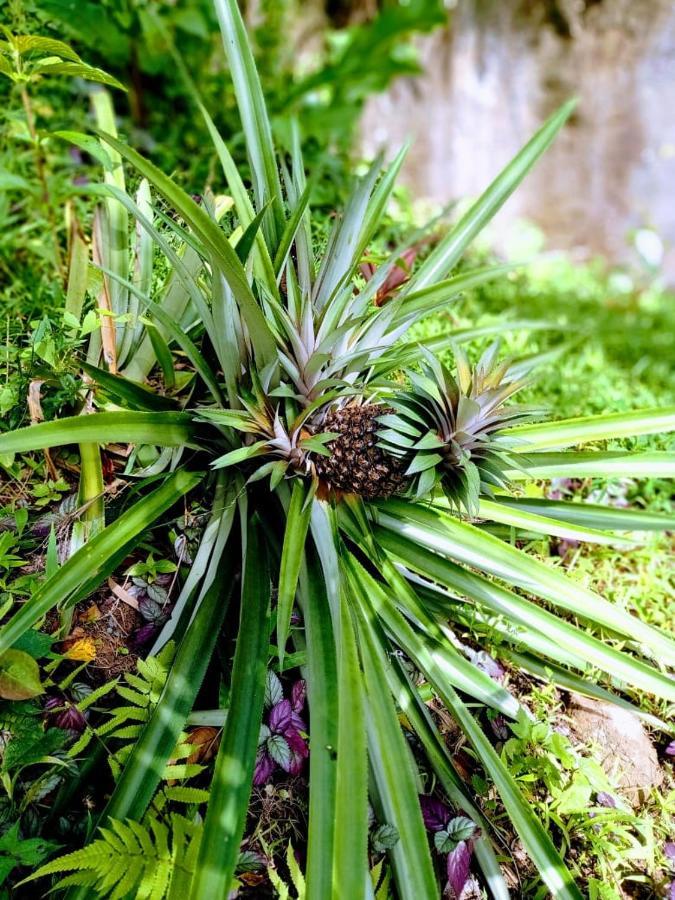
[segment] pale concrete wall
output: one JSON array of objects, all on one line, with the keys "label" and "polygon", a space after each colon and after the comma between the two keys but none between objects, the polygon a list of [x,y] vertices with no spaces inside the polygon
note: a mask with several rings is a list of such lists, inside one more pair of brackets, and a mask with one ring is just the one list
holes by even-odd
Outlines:
[{"label": "pale concrete wall", "polygon": [[514,218],[526,217],[543,227],[551,246],[605,254],[618,262],[631,257],[626,238],[631,229],[646,226],[656,229],[667,245],[664,266],[671,281],[675,279],[675,4],[669,0],[504,0],[458,0],[447,28],[419,40],[426,74],[418,79],[399,79],[386,94],[371,99],[363,119],[363,143],[367,152],[385,143],[395,148],[410,135],[414,143],[402,177],[417,195],[443,201],[478,193],[543,120],[566,96],[580,97],[578,112],[543,160],[500,214],[496,229],[503,236]]}]

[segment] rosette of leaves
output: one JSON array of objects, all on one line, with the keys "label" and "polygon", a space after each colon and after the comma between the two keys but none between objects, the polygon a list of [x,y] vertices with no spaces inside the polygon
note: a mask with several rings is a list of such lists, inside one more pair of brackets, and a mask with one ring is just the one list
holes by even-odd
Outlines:
[{"label": "rosette of leaves", "polygon": [[[389,402],[381,384],[419,359],[419,346],[405,339],[412,324],[449,304],[462,290],[500,276],[504,268],[455,272],[464,251],[548,147],[574,106],[567,103],[549,119],[454,226],[445,231],[383,306],[374,301],[407,246],[418,245],[426,232],[412,234],[365,284],[358,267],[381,222],[404,154],[383,170],[379,160],[358,180],[324,247],[315,245],[308,185],[296,127],[286,129],[286,154],[279,156],[236,0],[215,0],[251,165],[250,193],[195,89],[189,86],[211,133],[233,203],[226,220],[219,217],[217,200],[206,193],[200,204],[108,129],[99,138],[108,155],[106,184],[96,189],[111,211],[121,209],[170,263],[170,285],[133,277],[127,252],[102,253],[97,264],[105,283],[125,297],[124,318],[106,336],[108,350],[122,340],[125,362],[120,375],[93,346],[82,384],[82,414],[0,435],[0,455],[78,444],[96,451],[105,443],[135,445],[126,470],[135,477],[134,491],[116,517],[103,523],[0,629],[1,653],[53,607],[67,609],[97,588],[189,492],[202,491],[212,508],[169,620],[163,625],[152,652],[174,640],[177,649],[159,696],[135,735],[100,823],[143,819],[193,708],[222,628],[235,653],[221,656],[229,691],[222,735],[188,897],[224,897],[232,882],[246,820],[264,713],[272,615],[280,670],[300,658],[307,687],[309,746],[309,817],[305,873],[308,897],[330,897],[336,883],[345,897],[363,897],[368,876],[368,802],[399,836],[387,858],[398,896],[415,900],[440,896],[419,802],[417,768],[431,769],[454,809],[477,825],[474,856],[493,897],[509,896],[492,842],[493,829],[477,809],[423,701],[429,689],[457,721],[549,892],[562,900],[582,897],[573,875],[493,746],[494,736],[474,714],[481,706],[512,721],[519,715],[519,701],[464,654],[453,632],[476,628],[499,659],[572,690],[629,705],[632,690],[675,701],[675,642],[668,635],[520,549],[511,535],[525,533],[631,546],[622,533],[672,528],[671,518],[649,512],[529,498],[507,490],[508,481],[582,476],[673,476],[674,454],[575,449],[587,443],[675,429],[675,411],[659,409],[573,420],[514,424],[505,406],[487,444],[500,438],[500,462],[479,453],[485,442],[452,438],[479,472],[471,491],[454,488],[453,497],[478,515],[473,522],[458,514],[435,484],[424,497],[317,494],[311,463],[322,455],[312,437],[330,454],[335,432],[325,427],[335,411]],[[457,390],[490,421],[501,405],[480,407],[485,392],[511,391],[514,369],[497,389],[499,369],[485,368],[479,392],[460,375]],[[124,190],[123,159],[145,179],[139,203]],[[425,434],[436,427],[436,411],[423,399],[419,407]],[[432,352],[457,344],[463,335],[448,334],[424,344]],[[154,368],[158,389],[141,382]],[[136,367],[134,353],[152,349]],[[506,317],[493,327],[496,335],[509,324]],[[438,464],[440,489],[449,473]],[[417,737],[407,741],[401,722]],[[410,678],[411,663],[424,681]],[[145,242],[140,257],[153,259]],[[300,623],[290,627],[295,606]]]},{"label": "rosette of leaves", "polygon": [[473,370],[461,348],[455,349],[456,377],[430,353],[422,348],[421,372],[407,371],[410,388],[394,392],[389,400],[392,411],[378,418],[382,428],[378,433],[380,446],[396,459],[404,460],[407,465],[405,472],[412,495],[419,498],[429,496],[438,484],[452,506],[474,516],[479,512],[479,497],[507,487],[506,470],[514,467],[514,461],[506,453],[509,443],[502,435],[505,429],[523,423],[535,413],[532,409],[507,402],[524,384],[524,380],[510,375],[510,361],[497,361],[498,342],[487,349]]}]

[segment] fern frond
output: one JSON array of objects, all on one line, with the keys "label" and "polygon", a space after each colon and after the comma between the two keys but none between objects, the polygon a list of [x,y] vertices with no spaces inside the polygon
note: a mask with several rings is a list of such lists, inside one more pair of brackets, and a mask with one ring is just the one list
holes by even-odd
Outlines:
[{"label": "fern frond", "polygon": [[131,820],[110,820],[109,827],[100,828],[96,839],[85,847],[51,861],[21,883],[52,875],[69,874],[58,882],[57,887],[82,886],[92,888],[101,899],[120,900],[128,896],[134,896],[140,900],[164,900],[170,894],[178,900],[185,900],[196,863],[202,825],[177,814],[172,814],[166,824],[151,816],[147,826]]}]

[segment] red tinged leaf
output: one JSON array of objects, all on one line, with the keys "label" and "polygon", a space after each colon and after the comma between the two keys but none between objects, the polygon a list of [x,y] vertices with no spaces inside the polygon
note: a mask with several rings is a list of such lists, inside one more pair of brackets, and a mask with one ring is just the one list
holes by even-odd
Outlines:
[{"label": "red tinged leaf", "polygon": [[253,784],[259,786],[268,783],[276,767],[275,763],[264,749],[258,752],[254,773]]},{"label": "red tinged leaf", "polygon": [[301,712],[304,707],[306,696],[306,684],[304,680],[300,679],[294,683],[291,692],[291,703],[293,711],[297,713]]},{"label": "red tinged leaf", "polygon": [[[414,246],[403,251],[376,294],[374,302],[376,306],[380,307],[409,279],[412,267],[419,251],[419,246]],[[368,281],[372,279],[377,271],[377,266],[369,262],[360,264],[361,275]]]},{"label": "red tinged leaf", "polygon": [[421,795],[419,799],[424,823],[426,829],[433,832],[445,829],[451,817],[451,812],[447,806],[439,800],[433,797],[425,795]]}]

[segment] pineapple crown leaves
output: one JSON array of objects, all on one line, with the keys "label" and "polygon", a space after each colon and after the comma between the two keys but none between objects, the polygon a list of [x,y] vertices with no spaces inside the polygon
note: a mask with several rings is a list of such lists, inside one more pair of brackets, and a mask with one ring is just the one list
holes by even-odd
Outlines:
[{"label": "pineapple crown leaves", "polygon": [[[312,454],[325,455],[329,453],[326,445],[337,435],[330,432],[313,433],[308,421],[321,405],[334,398],[338,392],[330,391],[304,409],[297,415],[293,415],[292,408],[296,396],[288,385],[281,385],[266,395],[261,391],[239,394],[242,409],[200,409],[199,416],[203,419],[242,433],[243,441],[238,446],[215,459],[212,464],[213,468],[224,468],[259,458],[273,457],[273,461],[267,461],[250,476],[249,481],[255,481],[270,475],[273,489],[286,474],[313,475]],[[288,417],[281,412],[281,401],[285,401],[291,413]]]},{"label": "pineapple crown leaves", "polygon": [[417,497],[428,496],[439,483],[451,503],[472,515],[476,514],[480,492],[491,493],[492,488],[506,486],[503,470],[513,464],[506,454],[508,443],[500,435],[501,430],[530,418],[535,412],[530,407],[505,404],[527,382],[509,377],[512,362],[508,359],[498,362],[499,343],[494,343],[486,350],[473,369],[461,348],[455,348],[456,377],[426,349],[421,347],[421,372],[406,371],[410,386],[402,391],[393,390],[387,402],[393,411],[380,416],[379,444],[383,449],[408,464],[405,474],[411,481],[410,489]]}]

